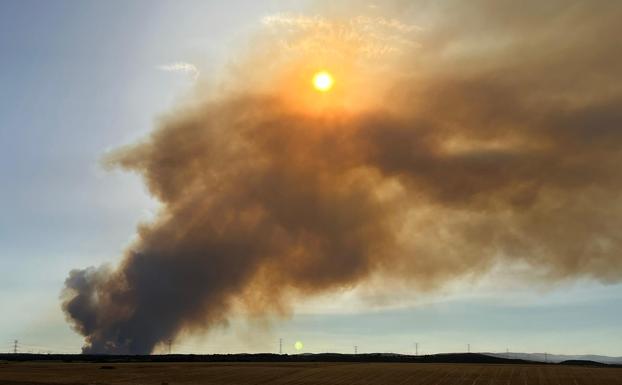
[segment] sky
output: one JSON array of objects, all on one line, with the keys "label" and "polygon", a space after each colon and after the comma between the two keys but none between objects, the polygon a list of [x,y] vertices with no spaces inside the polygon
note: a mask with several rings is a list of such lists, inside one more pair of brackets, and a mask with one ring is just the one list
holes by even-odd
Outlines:
[{"label": "sky", "polygon": [[[220,73],[237,66],[237,51],[255,46],[251,38],[265,27],[266,16],[307,12],[309,2],[297,1],[131,1],[3,1],[0,5],[0,175],[0,270],[0,349],[10,351],[16,338],[22,351],[79,352],[85,340],[71,328],[61,307],[60,294],[70,269],[120,263],[127,246],[136,241],[136,224],[153,221],[162,206],[139,177],[142,171],[106,167],[101,159],[121,146],[142,141],[167,116],[196,95],[196,87],[217,90]],[[412,353],[417,341],[420,353],[465,351],[468,343],[474,351],[546,352],[561,354],[599,354],[622,356],[622,331],[618,326],[622,311],[622,285],[584,277],[538,282],[522,279],[522,272],[501,267],[473,276],[466,274],[430,291],[407,287],[377,296],[373,288],[348,285],[304,298],[297,297],[283,315],[271,314],[256,317],[232,313],[225,325],[184,329],[175,340],[173,351],[179,353],[277,352],[279,338],[284,338],[284,352],[294,353],[293,343],[300,340],[307,352],[352,352],[355,344],[360,352],[387,352]]]}]

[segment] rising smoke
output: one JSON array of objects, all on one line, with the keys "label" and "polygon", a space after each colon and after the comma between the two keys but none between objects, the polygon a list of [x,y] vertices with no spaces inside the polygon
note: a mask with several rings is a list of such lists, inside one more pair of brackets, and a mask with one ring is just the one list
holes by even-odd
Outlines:
[{"label": "rising smoke", "polygon": [[[151,193],[163,203],[156,221],[138,228],[138,241],[129,248],[119,266],[71,271],[63,295],[63,308],[76,330],[86,337],[85,353],[147,353],[182,331],[202,329],[226,321],[235,302],[257,312],[279,312],[287,308],[288,298],[351,288],[375,275],[405,281],[422,290],[433,288],[465,275],[483,273],[495,263],[523,262],[551,279],[586,277],[610,283],[622,279],[622,107],[622,76],[621,3],[613,1],[451,1],[411,1],[371,7],[350,5],[325,16],[280,16],[266,19],[259,46],[239,59],[234,79],[229,79],[221,94],[197,91],[206,100],[168,115],[145,142],[117,150],[106,162],[141,174]],[[334,43],[341,63],[349,62],[353,90],[328,96],[322,109],[307,108],[314,98],[282,84],[315,51],[330,49]],[[274,90],[261,82],[270,77]]]}]

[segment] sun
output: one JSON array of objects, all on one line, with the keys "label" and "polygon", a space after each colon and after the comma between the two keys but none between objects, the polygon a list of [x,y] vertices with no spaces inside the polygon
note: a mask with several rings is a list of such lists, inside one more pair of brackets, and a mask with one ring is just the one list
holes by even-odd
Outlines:
[{"label": "sun", "polygon": [[313,78],[313,85],[315,89],[321,92],[326,92],[330,90],[334,84],[334,80],[332,76],[329,72],[325,71],[320,71],[315,74]]}]

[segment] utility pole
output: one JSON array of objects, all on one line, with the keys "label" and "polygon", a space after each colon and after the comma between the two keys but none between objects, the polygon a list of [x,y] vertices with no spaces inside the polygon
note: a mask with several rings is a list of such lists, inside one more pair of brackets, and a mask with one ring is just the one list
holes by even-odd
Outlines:
[{"label": "utility pole", "polygon": [[167,341],[168,349],[168,353],[170,356],[172,349],[172,339],[168,339]]},{"label": "utility pole", "polygon": [[354,354],[357,355],[358,353],[358,347],[356,344],[354,347]]},{"label": "utility pole", "polygon": [[415,355],[418,356],[418,347],[419,343],[417,342],[415,342]]},{"label": "utility pole", "polygon": [[14,340],[13,349],[13,354],[17,354],[18,350],[18,340]]},{"label": "utility pole", "polygon": [[279,338],[279,354],[282,355],[282,345],[283,339],[281,338]]},{"label": "utility pole", "polygon": [[545,354],[545,362],[548,363],[548,355],[545,351],[544,356]]}]

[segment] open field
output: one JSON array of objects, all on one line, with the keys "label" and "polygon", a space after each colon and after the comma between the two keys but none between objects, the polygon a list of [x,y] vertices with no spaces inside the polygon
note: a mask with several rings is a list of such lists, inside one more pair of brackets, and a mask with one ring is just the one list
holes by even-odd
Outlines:
[{"label": "open field", "polygon": [[5,362],[0,364],[0,385],[42,385],[46,384],[83,385],[129,384],[136,385],[217,384],[221,385],[268,384],[333,384],[338,385],[363,384],[370,385],[441,384],[491,385],[495,384],[512,385],[544,384],[549,385],[597,385],[622,384],[622,369],[553,365],[457,364],[388,363],[113,363],[107,363]]}]

